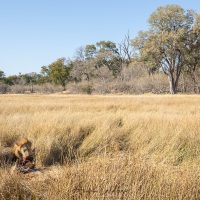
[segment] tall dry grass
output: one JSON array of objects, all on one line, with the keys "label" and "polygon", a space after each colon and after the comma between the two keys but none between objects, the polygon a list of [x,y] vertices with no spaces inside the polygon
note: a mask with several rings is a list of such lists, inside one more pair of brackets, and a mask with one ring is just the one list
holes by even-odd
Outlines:
[{"label": "tall dry grass", "polygon": [[32,141],[36,151],[37,167],[47,167],[51,175],[47,178],[34,178],[26,176],[10,175],[7,169],[0,169],[0,199],[50,199],[95,199],[200,199],[200,116],[200,95],[178,95],[174,96],[166,95],[110,96],[57,95],[0,95],[0,149],[10,145],[18,137],[27,137]]}]

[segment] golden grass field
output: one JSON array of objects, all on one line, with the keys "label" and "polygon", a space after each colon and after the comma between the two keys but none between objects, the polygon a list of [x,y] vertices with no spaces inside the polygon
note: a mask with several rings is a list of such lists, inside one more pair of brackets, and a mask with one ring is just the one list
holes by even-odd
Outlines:
[{"label": "golden grass field", "polygon": [[167,199],[174,200],[200,200],[200,95],[146,95],[130,96],[120,95],[116,96],[80,95],[58,95],[0,95],[0,149],[9,146],[19,137],[25,137],[32,141],[36,151],[36,166],[44,170],[43,174],[11,175],[7,166],[0,168],[0,199],[51,199],[56,200],[69,199],[104,199],[163,200]]}]

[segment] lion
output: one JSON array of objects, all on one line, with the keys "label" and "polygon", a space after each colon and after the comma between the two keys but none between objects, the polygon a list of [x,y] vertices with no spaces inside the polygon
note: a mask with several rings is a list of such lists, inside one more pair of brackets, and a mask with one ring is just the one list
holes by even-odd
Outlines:
[{"label": "lion", "polygon": [[34,150],[32,150],[32,144],[29,140],[25,138],[22,138],[18,140],[13,144],[12,151],[13,155],[16,157],[16,161],[15,164],[12,169],[12,172],[16,170],[22,173],[26,173],[30,172],[35,168],[34,157]]}]

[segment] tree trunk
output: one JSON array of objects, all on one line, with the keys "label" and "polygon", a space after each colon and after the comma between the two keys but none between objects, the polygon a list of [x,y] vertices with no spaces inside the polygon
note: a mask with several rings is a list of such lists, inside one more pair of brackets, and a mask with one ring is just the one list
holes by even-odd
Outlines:
[{"label": "tree trunk", "polygon": [[193,84],[193,91],[194,93],[198,93],[198,84],[196,80],[196,78],[194,72],[192,72],[191,75],[192,80]]},{"label": "tree trunk", "polygon": [[63,91],[66,91],[66,84],[61,85],[63,86]]},{"label": "tree trunk", "polygon": [[186,93],[187,89],[185,79],[185,74],[183,72],[182,77],[183,84],[182,87],[182,93]]},{"label": "tree trunk", "polygon": [[177,92],[177,84],[175,84],[175,81],[173,75],[169,75],[168,78],[169,78],[170,88],[170,93],[172,94],[176,94]]},{"label": "tree trunk", "polygon": [[32,88],[30,89],[32,94],[34,90],[33,89],[33,84],[32,82],[30,86]]}]

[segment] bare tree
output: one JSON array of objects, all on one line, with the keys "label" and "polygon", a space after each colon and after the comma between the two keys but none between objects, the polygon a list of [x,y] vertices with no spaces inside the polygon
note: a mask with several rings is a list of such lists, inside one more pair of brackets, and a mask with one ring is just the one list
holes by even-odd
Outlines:
[{"label": "bare tree", "polygon": [[125,37],[119,45],[119,53],[122,58],[123,62],[125,62],[129,64],[131,61],[131,55],[132,53],[130,47],[130,38],[129,31],[126,36],[125,34]]},{"label": "bare tree", "polygon": [[77,48],[74,55],[75,60],[81,61],[85,61],[85,47],[81,46],[82,47]]}]

